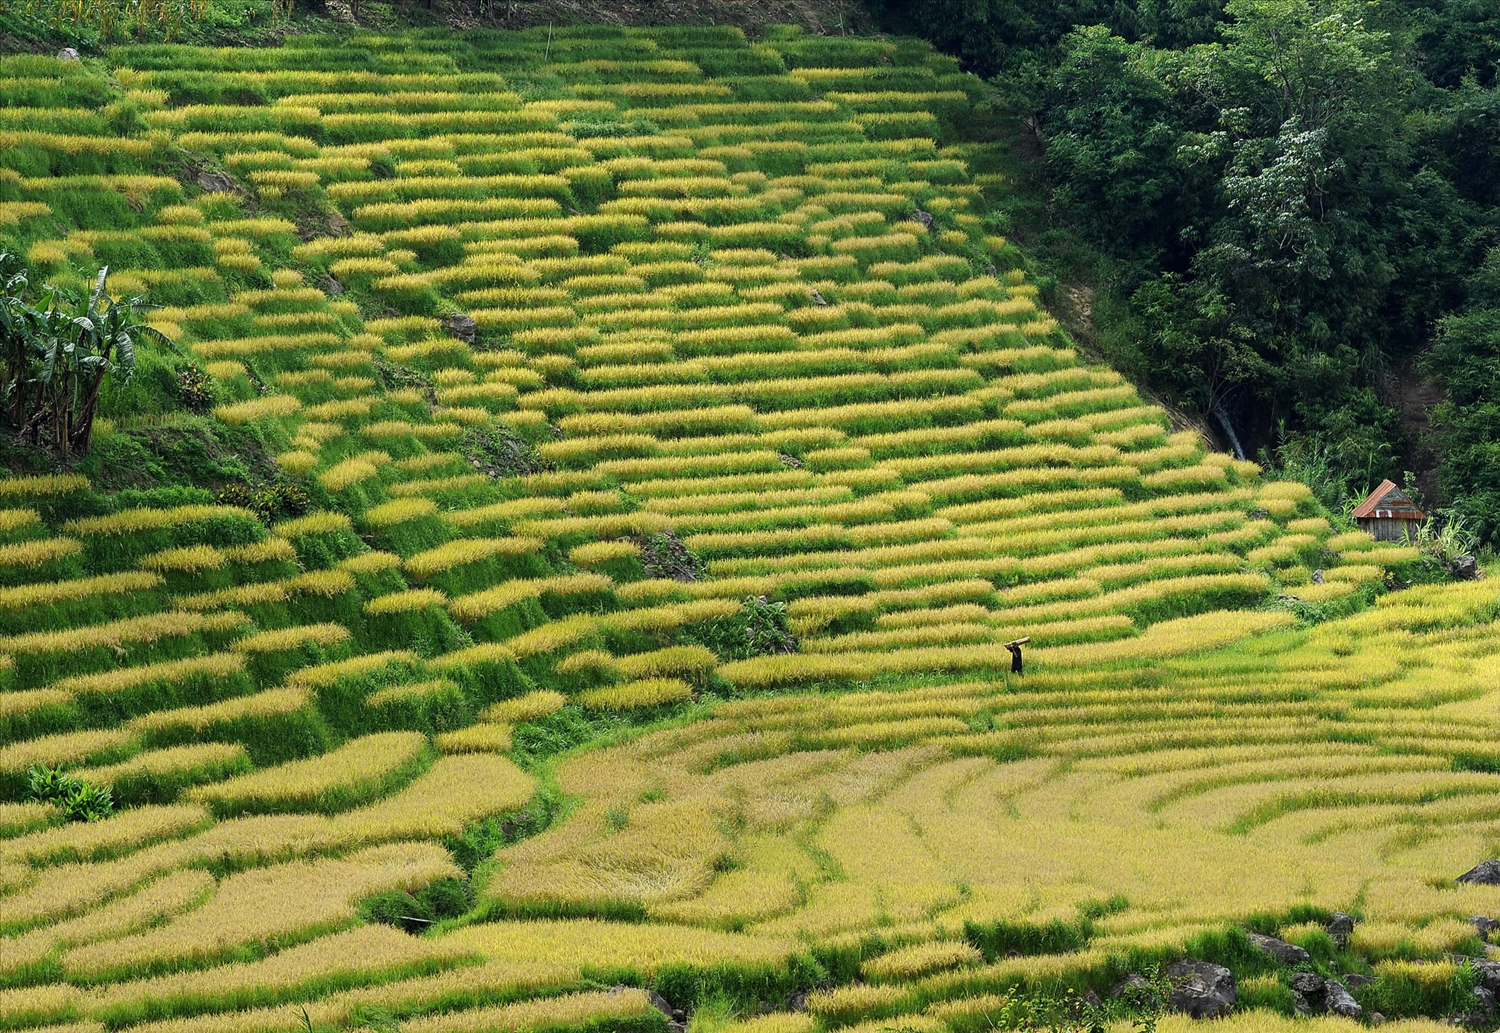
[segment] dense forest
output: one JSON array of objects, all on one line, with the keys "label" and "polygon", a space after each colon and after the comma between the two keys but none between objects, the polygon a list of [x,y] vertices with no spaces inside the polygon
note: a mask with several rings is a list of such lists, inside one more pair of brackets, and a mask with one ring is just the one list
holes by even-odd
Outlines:
[{"label": "dense forest", "polygon": [[1092,335],[1107,361],[1207,421],[1226,444],[1309,480],[1335,508],[1382,478],[1415,471],[1428,499],[1492,540],[1500,530],[1500,362],[1500,173],[1500,7],[1485,0],[1420,0],[1395,5],[1333,0],[885,0],[882,12],[890,29],[926,35],[994,83],[1040,161],[1018,163],[1022,190],[1011,214],[1030,254],[1063,282],[1092,288]]}]

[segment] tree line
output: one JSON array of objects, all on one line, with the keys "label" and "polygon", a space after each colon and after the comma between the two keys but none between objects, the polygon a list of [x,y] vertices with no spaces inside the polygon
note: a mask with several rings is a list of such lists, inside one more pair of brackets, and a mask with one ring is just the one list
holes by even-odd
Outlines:
[{"label": "tree line", "polygon": [[[1310,480],[1335,507],[1388,477],[1431,466],[1429,502],[1461,515],[1492,541],[1500,531],[1500,94],[1500,7],[1491,0],[1409,0],[1401,5],[1329,0],[872,0],[891,29],[925,34],[992,82],[1012,123],[1032,126],[1040,152],[1011,212],[1030,249],[1055,275],[1092,284],[1095,340],[1109,362],[1202,417],[1232,446]],[[1419,403],[1400,404],[1400,387],[1429,386]]]}]

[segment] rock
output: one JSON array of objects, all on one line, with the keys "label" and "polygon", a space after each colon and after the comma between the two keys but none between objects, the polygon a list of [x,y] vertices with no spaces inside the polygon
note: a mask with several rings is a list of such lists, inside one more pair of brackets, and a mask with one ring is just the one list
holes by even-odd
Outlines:
[{"label": "rock", "polygon": [[444,330],[452,336],[468,344],[473,344],[477,336],[477,323],[472,317],[465,314],[452,314],[443,318],[442,325]]},{"label": "rock", "polygon": [[330,233],[337,237],[347,237],[353,234],[353,227],[337,212],[333,212],[328,215],[327,224]]},{"label": "rock", "polygon": [[1294,1013],[1300,1016],[1309,1016],[1313,1014],[1313,1009],[1304,995],[1294,989],[1291,993]]},{"label": "rock", "polygon": [[1342,983],[1335,980],[1328,980],[1325,985],[1324,1003],[1327,1010],[1331,1013],[1349,1018],[1358,1019],[1363,1015],[1363,1009],[1347,990]]},{"label": "rock", "polygon": [[1344,976],[1342,981],[1346,988],[1352,991],[1359,989],[1370,984],[1374,981],[1372,977],[1357,973],[1349,973]]},{"label": "rock", "polygon": [[331,297],[336,297],[342,295],[346,289],[343,284],[331,275],[327,274],[322,274],[318,280],[318,284],[325,294]]},{"label": "rock", "polygon": [[236,185],[233,179],[226,174],[204,170],[198,173],[195,178],[196,184],[206,193],[229,193],[236,191]]},{"label": "rock", "polygon": [[1487,860],[1482,862],[1456,878],[1456,882],[1462,884],[1493,885],[1500,885],[1500,860]]},{"label": "rock", "polygon": [[828,302],[818,290],[814,289],[811,292],[811,297],[815,304],[824,308],[830,304]]},{"label": "rock", "polygon": [[1208,962],[1189,959],[1175,963],[1166,969],[1166,975],[1173,985],[1169,1003],[1173,1009],[1195,1018],[1215,1018],[1228,1013],[1237,1001],[1234,976],[1228,968]]},{"label": "rock", "polygon": [[1325,932],[1336,940],[1341,942],[1347,939],[1352,933],[1357,920],[1352,916],[1342,912],[1334,912],[1331,919],[1325,926]]},{"label": "rock", "polygon": [[997,267],[992,263],[987,263],[984,268],[986,275],[993,276],[997,275]]},{"label": "rock", "polygon": [[81,61],[81,57],[78,51],[72,47],[64,47],[58,51],[56,56],[58,61]]},{"label": "rock", "polygon": [[1473,555],[1464,554],[1454,557],[1452,564],[1452,575],[1457,578],[1467,580],[1476,578],[1478,573],[1477,560]]},{"label": "rock", "polygon": [[681,1011],[674,1009],[666,999],[654,991],[647,990],[648,999],[654,1008],[666,1017],[668,1029],[674,1033],[685,1033],[686,1027],[684,1021],[685,1017]]},{"label": "rock", "polygon": [[929,230],[934,226],[934,217],[928,212],[921,209],[916,209],[913,216],[914,220]]},{"label": "rock", "polygon": [[1315,584],[1321,585],[1325,583],[1323,572],[1321,569],[1316,569],[1312,575],[1312,582]]},{"label": "rock", "polygon": [[1475,971],[1478,985],[1492,992],[1500,993],[1500,962],[1483,959],[1469,959],[1468,963]]},{"label": "rock", "polygon": [[1134,991],[1139,992],[1149,992],[1151,983],[1139,974],[1131,973],[1115,985],[1111,993],[1112,997],[1118,999]]},{"label": "rock", "polygon": [[1385,1018],[1383,1014],[1378,1012],[1371,1012],[1368,1018],[1369,1025],[1373,1026],[1377,1026],[1381,1025],[1385,1022]]},{"label": "rock", "polygon": [[1480,938],[1488,941],[1490,934],[1500,927],[1500,921],[1484,916],[1471,916],[1468,920],[1474,927]]},{"label": "rock", "polygon": [[1476,986],[1473,992],[1478,1003],[1477,1011],[1481,1016],[1488,1017],[1495,1012],[1497,1000],[1496,992],[1483,986]]},{"label": "rock", "polygon": [[1325,983],[1324,979],[1314,973],[1300,972],[1291,975],[1288,982],[1292,990],[1309,998],[1320,999],[1324,993]]},{"label": "rock", "polygon": [[1310,964],[1312,960],[1310,954],[1304,949],[1276,938],[1255,933],[1246,933],[1246,937],[1255,947],[1271,955],[1284,964],[1291,966]]}]

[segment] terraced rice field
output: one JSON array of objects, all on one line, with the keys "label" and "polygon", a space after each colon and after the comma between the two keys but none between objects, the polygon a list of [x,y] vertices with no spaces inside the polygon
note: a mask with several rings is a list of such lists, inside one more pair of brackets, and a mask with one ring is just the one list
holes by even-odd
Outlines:
[{"label": "terraced rice field", "polygon": [[[112,292],[156,299],[154,319],[214,380],[213,420],[256,436],[313,511],[272,522],[208,493],[107,495],[76,474],[0,479],[0,996],[0,1028],[70,1033],[272,1033],[396,1022],[409,1033],[555,1028],[664,1029],[642,986],[686,1008],[728,999],[749,1031],[988,1029],[1009,991],[1060,984],[1105,990],[1132,968],[1243,943],[1225,930],[1250,925],[1333,955],[1319,920],[1337,908],[1363,918],[1342,960],[1377,977],[1359,995],[1390,1014],[1421,1011],[1464,977],[1445,953],[1483,950],[1465,917],[1500,912],[1500,889],[1451,882],[1497,849],[1496,593],[1487,581],[1377,594],[1417,553],[1336,528],[1302,485],[1266,482],[1255,465],[1209,452],[1113,372],[1084,362],[1043,310],[988,206],[1004,189],[987,146],[964,138],[981,90],[946,58],[911,43],[706,29],[290,38],[281,50],[119,47],[101,68],[32,57],[0,58],[0,231],[42,277],[82,284],[108,264]],[[115,788],[116,815],[84,824],[27,797],[27,771],[39,764]],[[1246,1005],[1289,1006],[1275,967],[1239,957]],[[755,649],[742,630],[781,603],[796,651]],[[420,906],[447,920],[410,936],[397,916]],[[1277,1029],[1291,1021],[1252,1010],[1234,1028]],[[1027,672],[1012,676],[1006,642],[1025,635]],[[139,415],[102,428],[101,441],[148,425]]]}]

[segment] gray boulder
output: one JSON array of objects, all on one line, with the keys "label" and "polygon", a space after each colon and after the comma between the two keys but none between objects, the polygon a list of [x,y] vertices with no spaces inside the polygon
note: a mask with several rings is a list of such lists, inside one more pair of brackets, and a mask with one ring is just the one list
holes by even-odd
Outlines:
[{"label": "gray boulder", "polygon": [[473,344],[477,336],[477,323],[471,316],[464,314],[452,314],[443,319],[442,326],[450,335],[466,343]]},{"label": "gray boulder", "polygon": [[1310,999],[1321,999],[1324,992],[1325,984],[1324,979],[1314,973],[1299,972],[1291,975],[1288,981],[1289,985],[1294,992],[1301,994]]},{"label": "gray boulder", "polygon": [[1484,916],[1475,915],[1468,918],[1469,923],[1473,925],[1481,939],[1488,941],[1491,933],[1500,928],[1500,921]]},{"label": "gray boulder", "polygon": [[1255,933],[1246,933],[1246,938],[1257,948],[1271,955],[1284,964],[1291,966],[1310,964],[1312,960],[1310,954],[1303,948],[1276,938]]},{"label": "gray boulder", "polygon": [[1478,574],[1477,559],[1471,555],[1464,554],[1455,557],[1452,561],[1452,573],[1455,578],[1467,580],[1476,578]]},{"label": "gray boulder", "polygon": [[1468,963],[1476,973],[1476,981],[1479,986],[1493,992],[1500,992],[1500,962],[1482,959],[1469,959]]},{"label": "gray boulder", "polygon": [[77,49],[70,47],[64,47],[58,51],[56,56],[59,61],[81,61],[81,57]]},{"label": "gray boulder", "polygon": [[1370,984],[1374,982],[1373,977],[1366,975],[1355,973],[1348,973],[1343,976],[1342,982],[1346,988],[1352,992]]},{"label": "gray boulder", "polygon": [[1186,1014],[1193,1018],[1217,1018],[1231,1011],[1237,1000],[1234,976],[1228,968],[1204,961],[1188,959],[1172,964],[1165,973],[1172,985],[1170,1004],[1173,1010]]},{"label": "gray boulder", "polygon": [[1456,882],[1463,884],[1490,885],[1500,885],[1500,860],[1486,860],[1456,878]]},{"label": "gray boulder", "polygon": [[1342,912],[1334,912],[1330,920],[1325,926],[1325,932],[1336,940],[1341,942],[1347,939],[1352,933],[1357,920],[1352,916]]},{"label": "gray boulder", "polygon": [[1330,1013],[1353,1019],[1359,1019],[1363,1014],[1363,1009],[1347,990],[1342,983],[1335,980],[1330,980],[1325,983],[1324,1001],[1325,1007]]},{"label": "gray boulder", "polygon": [[648,990],[647,994],[650,1004],[666,1018],[668,1029],[674,1033],[684,1033],[686,1028],[684,1012],[673,1008],[666,999],[654,991]]}]

